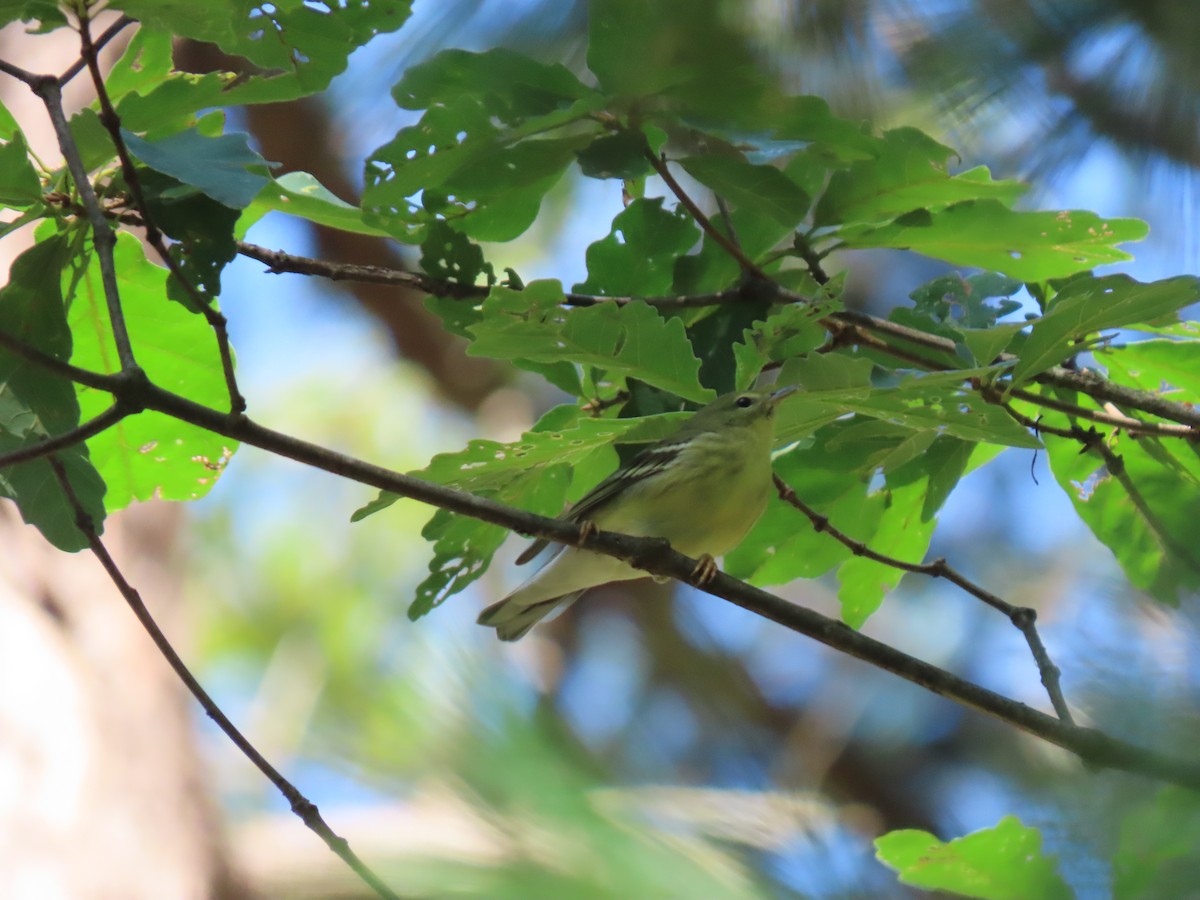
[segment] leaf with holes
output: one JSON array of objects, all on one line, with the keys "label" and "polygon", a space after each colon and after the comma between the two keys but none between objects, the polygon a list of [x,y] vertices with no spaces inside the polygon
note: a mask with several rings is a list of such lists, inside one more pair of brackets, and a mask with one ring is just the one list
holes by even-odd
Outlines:
[{"label": "leaf with holes", "polygon": [[699,231],[689,216],[682,210],[670,211],[663,209],[663,198],[646,199],[640,198],[635,200],[613,219],[611,232],[607,237],[590,245],[587,250],[588,279],[573,288],[578,292],[611,296],[651,296],[665,294],[670,290],[675,260],[695,244],[699,237]]},{"label": "leaf with holes", "polygon": [[1013,372],[1013,383],[1020,384],[1077,352],[1076,342],[1103,330],[1162,319],[1200,300],[1200,279],[1193,276],[1182,276],[1149,283],[1140,283],[1124,274],[1098,278],[1082,277],[1068,281],[1053,299],[1045,315],[1035,323],[1020,352],[1020,359]]},{"label": "leaf with holes", "polygon": [[412,0],[308,0],[302,3],[248,3],[241,0],[207,0],[202,4],[192,0],[112,0],[110,6],[121,9],[148,28],[214,43],[233,56],[251,60],[258,74],[226,82],[221,105],[286,101],[322,90],[345,69],[350,54],[377,35],[398,30],[410,16]]},{"label": "leaf with holes", "polygon": [[910,212],[885,225],[852,225],[837,230],[836,235],[848,248],[886,248],[907,249],[959,265],[987,269],[1029,282],[1063,277],[1098,266],[1132,259],[1116,245],[1143,239],[1149,231],[1145,223],[1135,219],[1108,219],[1086,211],[1015,212],[996,199],[968,200],[932,212],[924,209]]},{"label": "leaf with holes", "polygon": [[948,173],[948,164],[955,152],[917,129],[906,127],[885,132],[875,158],[854,163],[848,169],[834,173],[814,212],[814,223],[818,226],[884,221],[916,209],[935,209],[966,200],[992,198],[1009,207],[1025,190],[1027,186],[1015,181],[993,181],[987,168],[981,167],[953,176]]},{"label": "leaf with holes", "polygon": [[[165,301],[166,271],[145,259],[140,242],[130,234],[120,234],[114,254],[124,314],[139,364],[154,383],[211,408],[229,404],[214,333],[202,317],[193,315],[180,306]],[[104,500],[109,512],[122,508],[136,499],[192,500],[209,492],[237,447],[237,442],[161,413],[144,411],[87,441],[92,458],[110,488]],[[109,320],[94,254],[79,280],[67,282],[71,289],[69,322],[74,341],[73,364],[109,374],[117,370]],[[90,418],[106,408],[111,398],[100,392],[81,387],[77,392],[82,415]]]},{"label": "leaf with holes", "polygon": [[699,363],[679,319],[665,319],[642,301],[619,305],[607,302],[584,308],[565,308],[561,286],[556,282],[537,280],[520,292],[496,286],[482,306],[482,319],[467,329],[474,339],[468,350],[471,355],[540,362],[566,361],[579,365],[599,367],[610,374],[637,378],[689,400],[706,402],[715,396],[699,384]]},{"label": "leaf with holes", "polygon": [[[1153,444],[1123,438],[1111,448],[1124,474],[1111,471],[1103,458],[1093,452],[1081,453],[1078,441],[1043,434],[1053,476],[1068,495],[1078,514],[1102,543],[1109,548],[1132,584],[1169,605],[1178,605],[1182,598],[1200,589],[1200,554],[1189,537],[1194,530],[1195,512],[1192,491],[1181,490],[1181,468],[1196,470],[1195,449],[1181,446],[1180,452],[1192,455],[1192,460],[1174,462],[1161,456]],[[1042,418],[1049,426],[1068,427],[1071,423],[1060,413],[1044,409]]]}]

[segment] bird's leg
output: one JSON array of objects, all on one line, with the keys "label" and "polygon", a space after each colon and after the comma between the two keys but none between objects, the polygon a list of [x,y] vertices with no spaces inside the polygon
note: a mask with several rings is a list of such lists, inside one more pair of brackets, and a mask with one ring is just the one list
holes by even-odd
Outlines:
[{"label": "bird's leg", "polygon": [[696,565],[691,573],[691,577],[695,582],[697,587],[703,587],[710,583],[720,571],[714,558],[710,554],[704,553],[698,559]]}]

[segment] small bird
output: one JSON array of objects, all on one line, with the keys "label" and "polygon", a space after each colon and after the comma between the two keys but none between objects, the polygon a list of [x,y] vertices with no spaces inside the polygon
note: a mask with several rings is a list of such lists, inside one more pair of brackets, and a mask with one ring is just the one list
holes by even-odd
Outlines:
[{"label": "small bird", "polygon": [[[638,454],[582,498],[570,511],[565,519],[592,528],[637,536],[666,538],[675,550],[700,560],[696,573],[706,581],[718,571],[713,559],[737,546],[764,511],[771,492],[774,415],[778,402],[798,388],[794,385],[775,390],[748,390],[723,395],[693,414],[676,432]],[[562,547],[547,565],[508,596],[482,611],[477,623],[495,628],[500,640],[515,641],[555,608],[570,603],[590,587],[647,576],[644,572],[614,557],[573,547]],[[537,556],[550,542],[543,539],[532,544],[516,561],[522,565]]]}]

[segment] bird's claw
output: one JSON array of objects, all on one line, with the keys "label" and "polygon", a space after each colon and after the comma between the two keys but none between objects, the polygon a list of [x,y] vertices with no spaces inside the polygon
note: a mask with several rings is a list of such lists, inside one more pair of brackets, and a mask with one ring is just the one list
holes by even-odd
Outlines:
[{"label": "bird's claw", "polygon": [[591,519],[586,519],[578,522],[579,536],[579,546],[584,546],[599,530],[595,523]]},{"label": "bird's claw", "polygon": [[703,587],[709,584],[720,571],[715,559],[709,554],[705,553],[699,557],[696,564],[691,573],[691,577],[698,587]]}]

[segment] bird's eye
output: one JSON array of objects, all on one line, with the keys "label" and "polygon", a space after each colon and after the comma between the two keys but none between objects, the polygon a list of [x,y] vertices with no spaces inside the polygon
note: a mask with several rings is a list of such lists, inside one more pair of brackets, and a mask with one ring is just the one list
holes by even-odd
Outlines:
[{"label": "bird's eye", "polygon": [[740,408],[747,408],[753,405],[754,398],[749,396],[740,396],[735,400],[735,405]]}]

